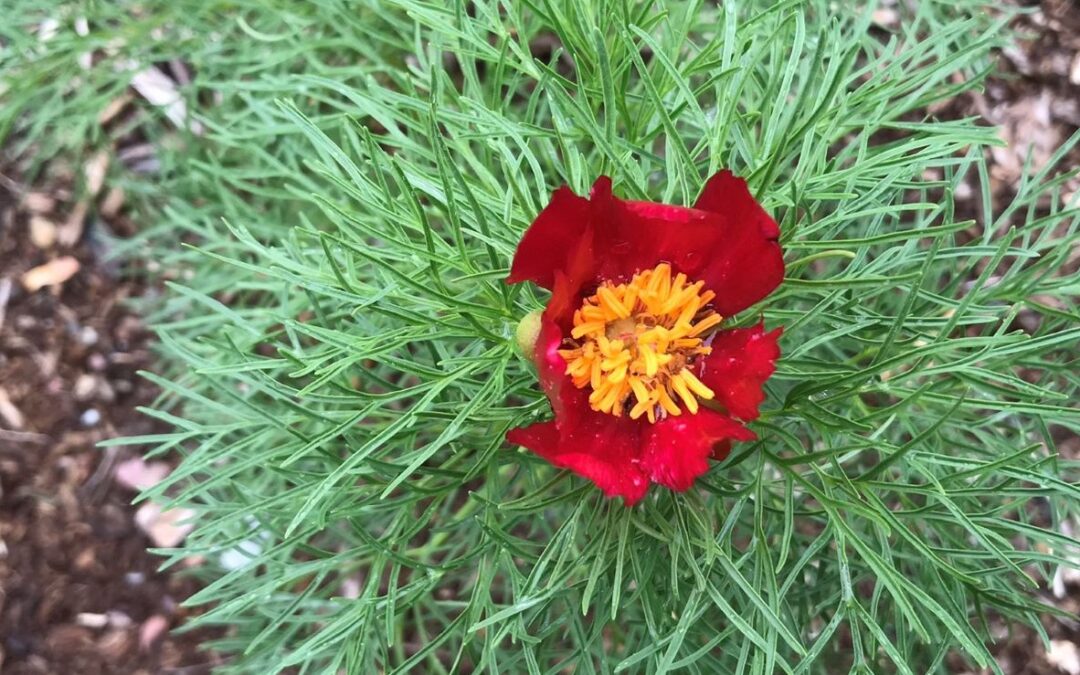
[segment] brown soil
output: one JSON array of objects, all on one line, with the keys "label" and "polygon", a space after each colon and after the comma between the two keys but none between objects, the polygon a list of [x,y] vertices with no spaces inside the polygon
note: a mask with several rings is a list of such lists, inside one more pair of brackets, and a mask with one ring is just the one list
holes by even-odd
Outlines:
[{"label": "brown soil", "polygon": [[[94,444],[106,438],[155,432],[153,424],[134,409],[151,401],[155,391],[135,373],[150,364],[149,334],[123,303],[142,290],[137,283],[121,278],[98,258],[100,221],[66,222],[63,188],[30,195],[6,176],[0,191],[0,660],[0,671],[12,675],[48,674],[203,673],[212,659],[198,648],[205,634],[170,635],[167,630],[183,622],[186,611],[177,605],[196,589],[194,582],[178,574],[157,573],[161,559],[145,552],[152,544],[134,523],[133,493],[114,482],[113,469],[128,451],[97,449]],[[20,282],[25,271],[66,254],[76,257],[81,269],[65,282],[29,293]],[[41,245],[48,237],[46,222],[57,224],[60,232],[87,225],[77,246]],[[31,243],[30,221],[37,217],[38,245]]]}]

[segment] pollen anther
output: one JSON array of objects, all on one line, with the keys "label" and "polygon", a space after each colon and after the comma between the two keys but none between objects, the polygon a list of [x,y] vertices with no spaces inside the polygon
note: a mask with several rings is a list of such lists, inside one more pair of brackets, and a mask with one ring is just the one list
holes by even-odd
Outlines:
[{"label": "pollen anther", "polygon": [[713,399],[714,393],[693,372],[702,358],[711,352],[706,340],[723,319],[708,306],[715,293],[703,290],[704,282],[690,283],[681,272],[673,277],[670,265],[662,262],[653,269],[640,272],[626,283],[603,282],[575,313],[571,339],[559,353],[567,363],[566,371],[577,388],[591,387],[589,402],[592,409],[617,416],[627,414],[635,420],[645,415],[651,423],[668,415],[679,416],[684,408],[692,415],[699,410],[699,400]]}]

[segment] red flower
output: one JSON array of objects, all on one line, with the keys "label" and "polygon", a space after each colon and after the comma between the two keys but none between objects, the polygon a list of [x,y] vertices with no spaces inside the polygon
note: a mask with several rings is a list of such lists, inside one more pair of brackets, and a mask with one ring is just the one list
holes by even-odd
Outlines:
[{"label": "red flower", "polygon": [[624,200],[612,196],[610,178],[598,178],[587,200],[563,186],[526,232],[516,252],[507,283],[533,282],[553,292],[543,316],[534,354],[541,382],[554,411],[554,420],[511,430],[507,439],[595,482],[609,496],[622,496],[628,506],[642,499],[651,481],[683,492],[708,468],[708,457],[725,458],[732,442],[757,438],[740,422],[757,418],[763,384],[774,370],[780,328],[767,334],[760,323],[753,328],[718,330],[721,322],[765,297],[782,282],[784,268],[776,224],[749,194],[745,182],[724,170],[710,178],[694,208]]}]

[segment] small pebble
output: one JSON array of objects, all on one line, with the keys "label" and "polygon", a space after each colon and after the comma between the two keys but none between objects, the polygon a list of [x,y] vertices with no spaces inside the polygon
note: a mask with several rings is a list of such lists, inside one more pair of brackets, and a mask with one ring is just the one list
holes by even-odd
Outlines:
[{"label": "small pebble", "polygon": [[131,617],[121,611],[111,610],[106,613],[108,618],[108,622],[111,627],[121,629],[129,627],[133,624]]},{"label": "small pebble", "polygon": [[73,388],[73,394],[77,400],[82,401],[89,400],[93,395],[97,387],[97,381],[94,375],[82,374],[77,378]]},{"label": "small pebble", "polygon": [[86,427],[92,427],[97,425],[101,420],[101,415],[99,411],[94,408],[90,408],[84,411],[80,417],[80,423]]},{"label": "small pebble", "polygon": [[1080,650],[1078,650],[1077,645],[1067,640],[1052,640],[1050,646],[1050,650],[1047,655],[1047,660],[1061,671],[1073,675],[1080,675]]},{"label": "small pebble", "polygon": [[164,611],[169,614],[172,614],[176,612],[178,606],[176,602],[171,595],[166,594],[162,597],[161,602],[161,606]]},{"label": "small pebble", "polygon": [[101,353],[93,352],[87,358],[87,365],[90,370],[100,372],[105,370],[108,364],[107,360]]},{"label": "small pebble", "polygon": [[136,571],[126,573],[124,577],[126,583],[131,586],[138,586],[144,583],[146,578],[144,573]]},{"label": "small pebble", "polygon": [[98,378],[97,380],[96,395],[97,399],[107,403],[113,402],[116,398],[116,394],[114,390],[107,380],[103,378]]},{"label": "small pebble", "polygon": [[79,330],[78,338],[80,343],[85,346],[91,346],[97,343],[99,339],[99,336],[96,330],[92,327],[88,326],[84,326]]}]

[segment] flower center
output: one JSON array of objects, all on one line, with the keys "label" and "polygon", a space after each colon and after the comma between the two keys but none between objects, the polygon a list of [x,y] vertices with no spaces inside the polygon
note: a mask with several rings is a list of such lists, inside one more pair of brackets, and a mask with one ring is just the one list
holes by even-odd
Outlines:
[{"label": "flower center", "polygon": [[650,423],[667,415],[681,415],[681,405],[692,414],[699,410],[698,399],[711,400],[715,394],[691,372],[697,360],[711,352],[707,340],[723,318],[708,306],[715,295],[712,291],[703,291],[704,282],[689,283],[685,275],[680,273],[672,277],[670,264],[661,263],[653,269],[640,272],[625,284],[602,283],[594,295],[587,298],[575,313],[569,346],[558,351],[567,363],[566,371],[577,388],[592,387],[589,402],[593,410],[620,416],[627,411],[634,420],[646,414]]}]

